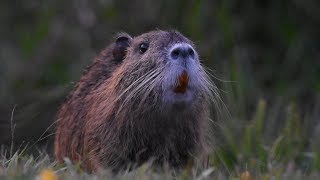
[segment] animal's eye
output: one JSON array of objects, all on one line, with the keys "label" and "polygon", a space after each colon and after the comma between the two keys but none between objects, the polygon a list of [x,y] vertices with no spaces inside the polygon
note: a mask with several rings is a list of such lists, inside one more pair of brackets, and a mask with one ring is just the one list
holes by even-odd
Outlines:
[{"label": "animal's eye", "polygon": [[144,42],[145,43],[141,43],[139,47],[139,52],[142,54],[146,52],[149,46],[149,44]]}]

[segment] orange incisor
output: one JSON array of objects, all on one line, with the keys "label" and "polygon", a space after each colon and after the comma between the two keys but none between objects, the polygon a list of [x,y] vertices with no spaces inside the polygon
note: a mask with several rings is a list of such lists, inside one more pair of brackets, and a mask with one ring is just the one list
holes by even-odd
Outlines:
[{"label": "orange incisor", "polygon": [[178,84],[174,90],[174,92],[179,93],[185,93],[189,82],[189,77],[186,71],[183,71],[179,77],[178,78]]}]

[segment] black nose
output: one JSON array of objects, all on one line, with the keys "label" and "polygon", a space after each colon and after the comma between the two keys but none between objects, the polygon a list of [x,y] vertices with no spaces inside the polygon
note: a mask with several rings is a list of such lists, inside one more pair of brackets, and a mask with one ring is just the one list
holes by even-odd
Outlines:
[{"label": "black nose", "polygon": [[193,49],[189,46],[181,45],[176,46],[173,50],[172,48],[170,55],[173,59],[184,58],[191,57],[189,58],[194,58],[194,54],[195,54]]}]

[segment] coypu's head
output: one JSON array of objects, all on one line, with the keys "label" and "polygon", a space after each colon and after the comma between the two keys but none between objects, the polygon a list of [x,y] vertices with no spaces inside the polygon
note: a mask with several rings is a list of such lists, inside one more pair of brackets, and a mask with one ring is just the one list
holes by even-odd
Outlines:
[{"label": "coypu's head", "polygon": [[126,34],[120,34],[117,39],[113,51],[114,60],[120,63],[113,74],[111,83],[114,83],[112,87],[116,87],[114,92],[124,107],[129,104],[141,105],[141,104],[164,109],[170,109],[174,108],[181,109],[189,109],[186,107],[201,108],[203,104],[207,105],[208,101],[212,94],[213,85],[204,70],[199,60],[199,56],[192,42],[177,31],[163,31],[159,30],[149,32],[133,38]]}]

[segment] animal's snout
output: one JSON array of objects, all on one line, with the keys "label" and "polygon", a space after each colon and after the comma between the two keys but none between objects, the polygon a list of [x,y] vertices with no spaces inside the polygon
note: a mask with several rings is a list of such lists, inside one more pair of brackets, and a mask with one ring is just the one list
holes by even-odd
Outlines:
[{"label": "animal's snout", "polygon": [[195,53],[194,49],[188,44],[178,44],[174,45],[170,52],[170,57],[175,60],[181,59],[185,59],[189,58],[194,59]]}]

